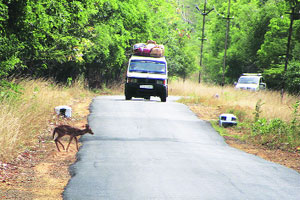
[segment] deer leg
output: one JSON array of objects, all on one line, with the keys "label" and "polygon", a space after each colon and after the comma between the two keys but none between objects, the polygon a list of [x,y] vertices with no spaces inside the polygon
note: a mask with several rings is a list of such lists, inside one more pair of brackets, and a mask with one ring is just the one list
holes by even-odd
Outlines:
[{"label": "deer leg", "polygon": [[78,145],[78,141],[77,137],[74,137],[76,142],[77,151],[79,151]]},{"label": "deer leg", "polygon": [[66,149],[67,152],[68,150],[68,149],[73,138],[73,136],[70,136],[70,139]]},{"label": "deer leg", "polygon": [[58,143],[63,147],[61,148],[65,149],[63,144],[59,141],[59,137],[58,136],[55,140],[55,143],[57,147],[58,151],[60,151],[58,144]]},{"label": "deer leg", "polygon": [[59,152],[60,152],[60,150],[58,146],[57,141],[55,141],[56,146]]},{"label": "deer leg", "polygon": [[63,150],[65,150],[64,146],[58,139],[57,141],[60,145],[61,143],[61,145],[63,148]]}]

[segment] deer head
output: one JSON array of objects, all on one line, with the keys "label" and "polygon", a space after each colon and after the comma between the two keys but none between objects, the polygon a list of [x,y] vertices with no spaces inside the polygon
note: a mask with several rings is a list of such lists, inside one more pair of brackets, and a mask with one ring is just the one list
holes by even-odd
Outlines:
[{"label": "deer head", "polygon": [[87,128],[85,128],[86,132],[92,134],[93,135],[94,134],[92,130],[91,129],[87,123],[85,127]]}]

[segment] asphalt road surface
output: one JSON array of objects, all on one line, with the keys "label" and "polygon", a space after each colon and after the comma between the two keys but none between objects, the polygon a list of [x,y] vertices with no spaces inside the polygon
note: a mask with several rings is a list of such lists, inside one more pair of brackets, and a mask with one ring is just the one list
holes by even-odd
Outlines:
[{"label": "asphalt road surface", "polygon": [[89,117],[89,123],[95,134],[91,135],[85,135],[81,138],[83,145],[77,155],[79,160],[70,168],[72,177],[63,194],[64,199],[71,200],[98,200],[102,199],[117,200],[217,200],[300,200],[300,174],[293,170],[230,147],[224,141],[212,127],[209,123],[199,119],[185,105],[172,101],[173,97],[169,97],[167,102],[163,103],[156,99],[149,101],[141,99],[134,99],[130,101],[125,101],[123,96],[106,96],[95,98],[91,105],[91,113]]}]

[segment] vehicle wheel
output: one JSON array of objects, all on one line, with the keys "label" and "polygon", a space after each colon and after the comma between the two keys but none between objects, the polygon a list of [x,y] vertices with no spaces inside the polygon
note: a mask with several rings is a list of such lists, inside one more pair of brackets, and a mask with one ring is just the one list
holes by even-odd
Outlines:
[{"label": "vehicle wheel", "polygon": [[146,96],[147,97],[143,97],[145,98],[143,99],[150,100],[151,97],[150,96]]},{"label": "vehicle wheel", "polygon": [[166,102],[167,97],[165,96],[167,95],[163,95],[160,97],[161,101],[162,102]]},{"label": "vehicle wheel", "polygon": [[162,102],[166,102],[167,96],[167,92],[168,91],[164,90],[161,95],[160,97],[161,101]]},{"label": "vehicle wheel", "polygon": [[125,93],[124,91],[125,95],[125,99],[127,100],[131,100],[132,98],[131,94],[130,93],[127,89],[125,85]]},{"label": "vehicle wheel", "polygon": [[125,97],[126,100],[131,100],[133,98],[131,96],[127,95]]}]

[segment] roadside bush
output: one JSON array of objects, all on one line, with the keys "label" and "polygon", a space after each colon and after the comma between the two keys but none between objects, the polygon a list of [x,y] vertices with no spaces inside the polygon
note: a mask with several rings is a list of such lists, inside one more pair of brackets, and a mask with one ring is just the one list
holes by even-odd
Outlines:
[{"label": "roadside bush", "polygon": [[300,62],[292,61],[289,65],[286,75],[286,90],[291,93],[294,94],[300,94]]},{"label": "roadside bush", "polygon": [[268,87],[274,89],[281,90],[284,79],[285,79],[285,90],[291,94],[297,95],[300,94],[300,62],[294,60],[289,63],[287,71],[284,77],[284,65],[277,65],[269,69],[265,69],[263,74],[267,82]]},{"label": "roadside bush", "polygon": [[255,137],[258,142],[271,148],[292,149],[300,145],[300,131],[299,114],[298,109],[299,111],[300,100],[292,107],[294,108],[293,117],[290,122],[286,122],[278,118],[267,120],[266,118],[256,119],[251,127],[251,136]]},{"label": "roadside bush", "polygon": [[10,98],[15,99],[19,97],[22,93],[23,88],[19,85],[13,82],[10,82],[6,80],[1,80],[0,83],[0,101],[4,100],[2,99]]},{"label": "roadside bush", "polygon": [[252,129],[252,136],[260,136],[259,141],[263,144],[273,148],[280,148],[281,145],[287,141],[288,141],[289,133],[290,133],[289,129],[289,125],[285,122],[278,118],[270,120],[266,120],[264,117],[263,119],[259,119],[253,124]]},{"label": "roadside bush", "polygon": [[226,110],[226,113],[229,113],[234,115],[237,116],[237,117],[239,121],[240,122],[244,121],[246,119],[246,115],[247,115],[246,111],[241,108],[242,107],[236,106],[231,108],[230,108]]}]

